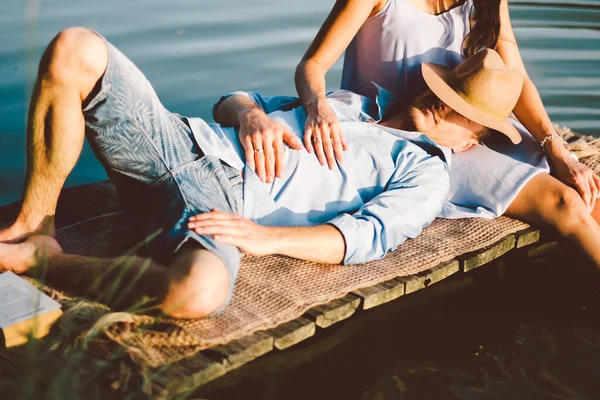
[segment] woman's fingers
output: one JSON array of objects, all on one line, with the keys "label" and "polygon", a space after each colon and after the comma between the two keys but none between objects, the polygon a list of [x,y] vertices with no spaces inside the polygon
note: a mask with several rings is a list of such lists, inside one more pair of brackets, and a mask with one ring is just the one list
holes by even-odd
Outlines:
[{"label": "woman's fingers", "polygon": [[334,168],[335,162],[335,158],[334,151],[332,143],[332,135],[329,124],[322,124],[321,127],[322,136],[321,139],[323,146],[324,153],[326,158],[326,163],[330,170]]},{"label": "woman's fingers", "polygon": [[590,213],[593,209],[594,209],[598,198],[599,188],[597,184],[595,178],[595,174],[590,169],[588,172],[588,179],[590,187],[591,193]]},{"label": "woman's fingers", "polygon": [[347,149],[347,144],[341,126],[338,121],[327,123],[323,121],[319,122],[313,119],[308,119],[305,128],[304,144],[308,152],[315,154],[321,165],[326,165],[332,170],[336,164],[336,159],[342,163],[344,160],[343,152]]},{"label": "woman's fingers", "polygon": [[339,125],[340,124],[333,124],[331,130],[331,135],[333,147],[333,151],[338,161],[342,162],[344,161],[343,154],[344,149],[345,151],[345,147],[342,141],[343,133]]},{"label": "woman's fingers", "polygon": [[593,178],[597,188],[599,189],[597,196],[598,199],[600,199],[600,177],[594,173],[593,176]]},{"label": "woman's fingers", "polygon": [[314,131],[313,127],[310,125],[305,126],[305,130],[304,143],[305,147],[309,153],[314,153],[314,148],[312,144],[313,137]]},{"label": "woman's fingers", "polygon": [[581,196],[587,208],[591,211],[591,197],[592,195],[589,181],[582,176],[583,175],[578,175],[575,179],[575,187]]},{"label": "woman's fingers", "polygon": [[344,151],[348,150],[348,147],[344,132],[340,124],[338,122],[337,127],[339,128],[337,128],[339,136],[340,142],[341,142],[342,148]]},{"label": "woman's fingers", "polygon": [[320,130],[315,130],[315,132],[313,135],[312,140],[312,144],[314,148],[315,152],[315,153],[319,162],[322,166],[326,166],[326,158],[323,146],[322,134]]},{"label": "woman's fingers", "polygon": [[297,150],[301,150],[306,147],[304,147],[300,139],[293,132],[288,130],[284,130],[282,137],[282,140],[286,142],[292,149]]}]

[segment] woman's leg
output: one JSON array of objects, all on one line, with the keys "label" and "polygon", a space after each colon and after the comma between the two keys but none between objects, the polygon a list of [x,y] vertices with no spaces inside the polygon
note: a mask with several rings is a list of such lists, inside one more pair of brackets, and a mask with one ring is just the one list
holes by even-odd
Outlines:
[{"label": "woman's leg", "polygon": [[600,224],[600,201],[597,201],[595,206],[593,210],[592,211],[591,215],[598,224]]},{"label": "woman's leg", "polygon": [[505,215],[530,223],[549,226],[553,227],[564,237],[570,240],[580,247],[591,259],[600,270],[600,226],[598,222],[600,218],[600,207],[596,206],[591,215],[577,192],[545,172],[535,176],[528,182],[508,208]]}]

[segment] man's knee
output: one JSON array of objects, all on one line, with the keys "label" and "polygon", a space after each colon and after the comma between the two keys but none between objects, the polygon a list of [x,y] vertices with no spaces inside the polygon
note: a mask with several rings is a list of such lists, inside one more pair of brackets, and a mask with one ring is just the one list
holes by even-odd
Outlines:
[{"label": "man's knee", "polygon": [[206,317],[223,307],[229,296],[229,278],[227,270],[221,260],[204,250],[199,257],[192,256],[192,263],[183,276],[176,271],[171,275],[171,282],[161,306],[163,313],[172,317],[185,319]]},{"label": "man's knee", "polygon": [[88,29],[80,27],[72,27],[59,32],[47,48],[40,63],[40,76],[49,80],[71,83],[90,81],[96,82],[103,74],[108,63],[108,50],[104,41],[97,35]]}]

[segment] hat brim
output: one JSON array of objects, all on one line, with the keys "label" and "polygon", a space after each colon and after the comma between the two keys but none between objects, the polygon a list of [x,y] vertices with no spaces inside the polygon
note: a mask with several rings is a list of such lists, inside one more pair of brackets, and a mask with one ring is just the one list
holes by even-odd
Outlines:
[{"label": "hat brim", "polygon": [[422,75],[428,87],[437,97],[454,110],[463,116],[479,124],[491,129],[499,131],[508,137],[512,143],[517,144],[521,142],[522,138],[520,134],[512,124],[507,119],[503,120],[499,120],[472,106],[457,93],[448,84],[446,80],[450,70],[446,67],[438,64],[428,63],[422,63]]}]

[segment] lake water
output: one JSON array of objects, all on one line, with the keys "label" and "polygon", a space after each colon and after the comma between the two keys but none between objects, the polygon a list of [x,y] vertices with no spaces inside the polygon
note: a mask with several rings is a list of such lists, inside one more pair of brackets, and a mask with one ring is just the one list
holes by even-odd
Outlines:
[{"label": "lake water", "polygon": [[[20,196],[25,168],[25,146],[24,135],[28,102],[40,55],[47,44],[58,31],[70,26],[81,25],[98,30],[132,59],[149,78],[166,107],[181,114],[209,118],[211,105],[223,93],[238,89],[252,89],[271,94],[295,94],[292,72],[332,5],[334,0],[195,0],[77,0],[1,0],[0,5],[0,205],[16,200]],[[538,87],[552,119],[579,132],[595,134],[600,132],[597,122],[600,118],[600,0],[556,1],[523,3],[511,1],[511,15],[523,57],[529,73]],[[107,179],[103,170],[87,147],[67,183],[72,185]],[[340,81],[341,62],[337,62],[328,77],[328,89],[337,89]]]}]

